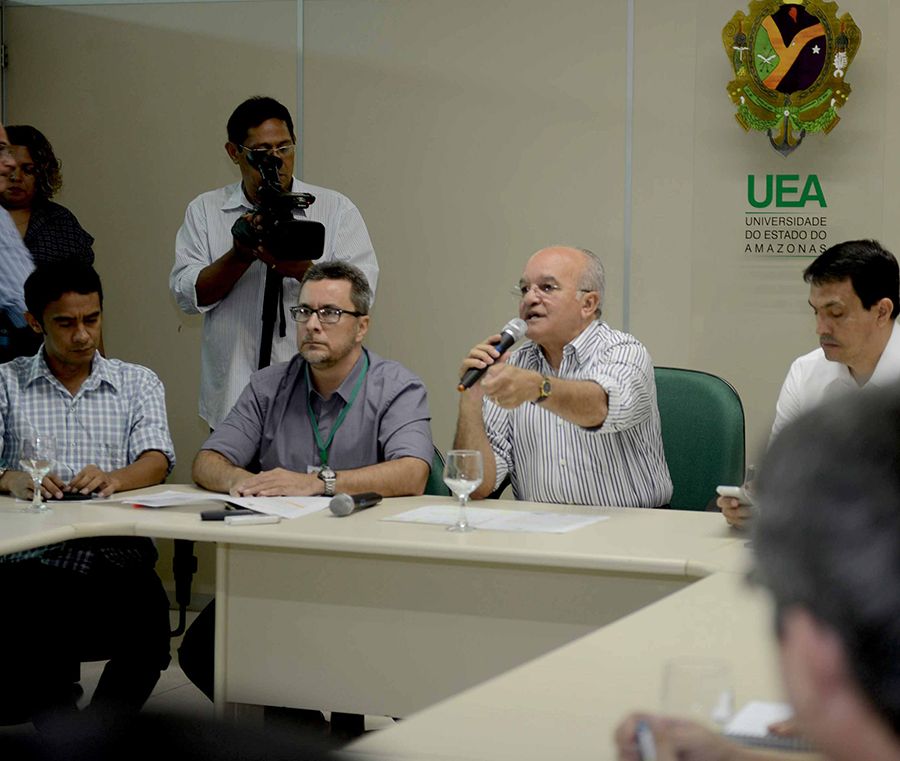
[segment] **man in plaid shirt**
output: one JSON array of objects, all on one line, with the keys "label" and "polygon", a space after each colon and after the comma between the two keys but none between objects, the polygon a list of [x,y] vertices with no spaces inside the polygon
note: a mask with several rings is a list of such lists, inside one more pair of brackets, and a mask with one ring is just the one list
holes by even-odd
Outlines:
[{"label": "man in plaid shirt", "polygon": [[[82,264],[56,264],[36,269],[25,282],[26,317],[31,328],[44,339],[39,353],[0,365],[0,435],[2,439],[0,492],[29,500],[34,492],[30,475],[18,469],[23,444],[33,430],[57,437],[57,471],[43,478],[43,497],[60,499],[65,491],[100,496],[163,482],[175,460],[167,422],[163,384],[153,372],[141,366],[104,358],[97,350],[101,340],[102,288],[96,271]],[[0,707],[36,721],[62,708],[74,709],[71,666],[81,660],[109,659],[93,697],[90,709],[105,713],[140,710],[169,661],[168,598],[154,569],[157,553],[150,539],[131,536],[75,540],[0,557],[0,575],[6,606],[8,624],[0,629],[0,643],[9,656],[0,667]]]}]

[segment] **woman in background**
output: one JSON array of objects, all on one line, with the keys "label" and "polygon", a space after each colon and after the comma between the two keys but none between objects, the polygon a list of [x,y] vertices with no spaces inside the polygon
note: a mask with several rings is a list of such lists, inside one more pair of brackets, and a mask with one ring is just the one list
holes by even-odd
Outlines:
[{"label": "woman in background", "polygon": [[49,142],[41,132],[32,126],[7,126],[8,138],[16,163],[6,190],[0,193],[0,203],[11,215],[36,265],[62,261],[75,261],[93,265],[94,255],[92,248],[94,238],[82,228],[77,219],[68,209],[50,200],[62,186],[61,166]]}]

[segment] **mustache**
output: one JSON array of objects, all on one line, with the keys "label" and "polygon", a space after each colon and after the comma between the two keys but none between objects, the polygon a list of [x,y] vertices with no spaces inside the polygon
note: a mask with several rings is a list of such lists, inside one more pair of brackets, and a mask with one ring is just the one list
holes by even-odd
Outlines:
[{"label": "mustache", "polygon": [[825,343],[839,343],[831,334],[826,334],[819,337],[820,344]]}]

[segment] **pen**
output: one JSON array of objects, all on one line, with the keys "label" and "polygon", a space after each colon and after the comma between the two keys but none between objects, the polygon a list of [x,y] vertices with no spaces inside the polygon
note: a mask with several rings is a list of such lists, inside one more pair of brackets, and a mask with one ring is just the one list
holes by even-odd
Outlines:
[{"label": "pen", "polygon": [[639,758],[643,761],[657,761],[657,756],[655,743],[653,735],[649,725],[645,720],[639,720],[636,729],[636,737],[637,741]]}]

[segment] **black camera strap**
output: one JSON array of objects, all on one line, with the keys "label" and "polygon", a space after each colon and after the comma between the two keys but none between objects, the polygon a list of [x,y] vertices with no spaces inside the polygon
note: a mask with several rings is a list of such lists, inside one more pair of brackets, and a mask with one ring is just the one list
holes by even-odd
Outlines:
[{"label": "black camera strap", "polygon": [[262,324],[258,370],[270,365],[276,314],[279,314],[279,336],[283,338],[286,334],[286,321],[283,303],[283,275],[273,268],[269,266],[266,271],[266,276],[263,299]]}]

